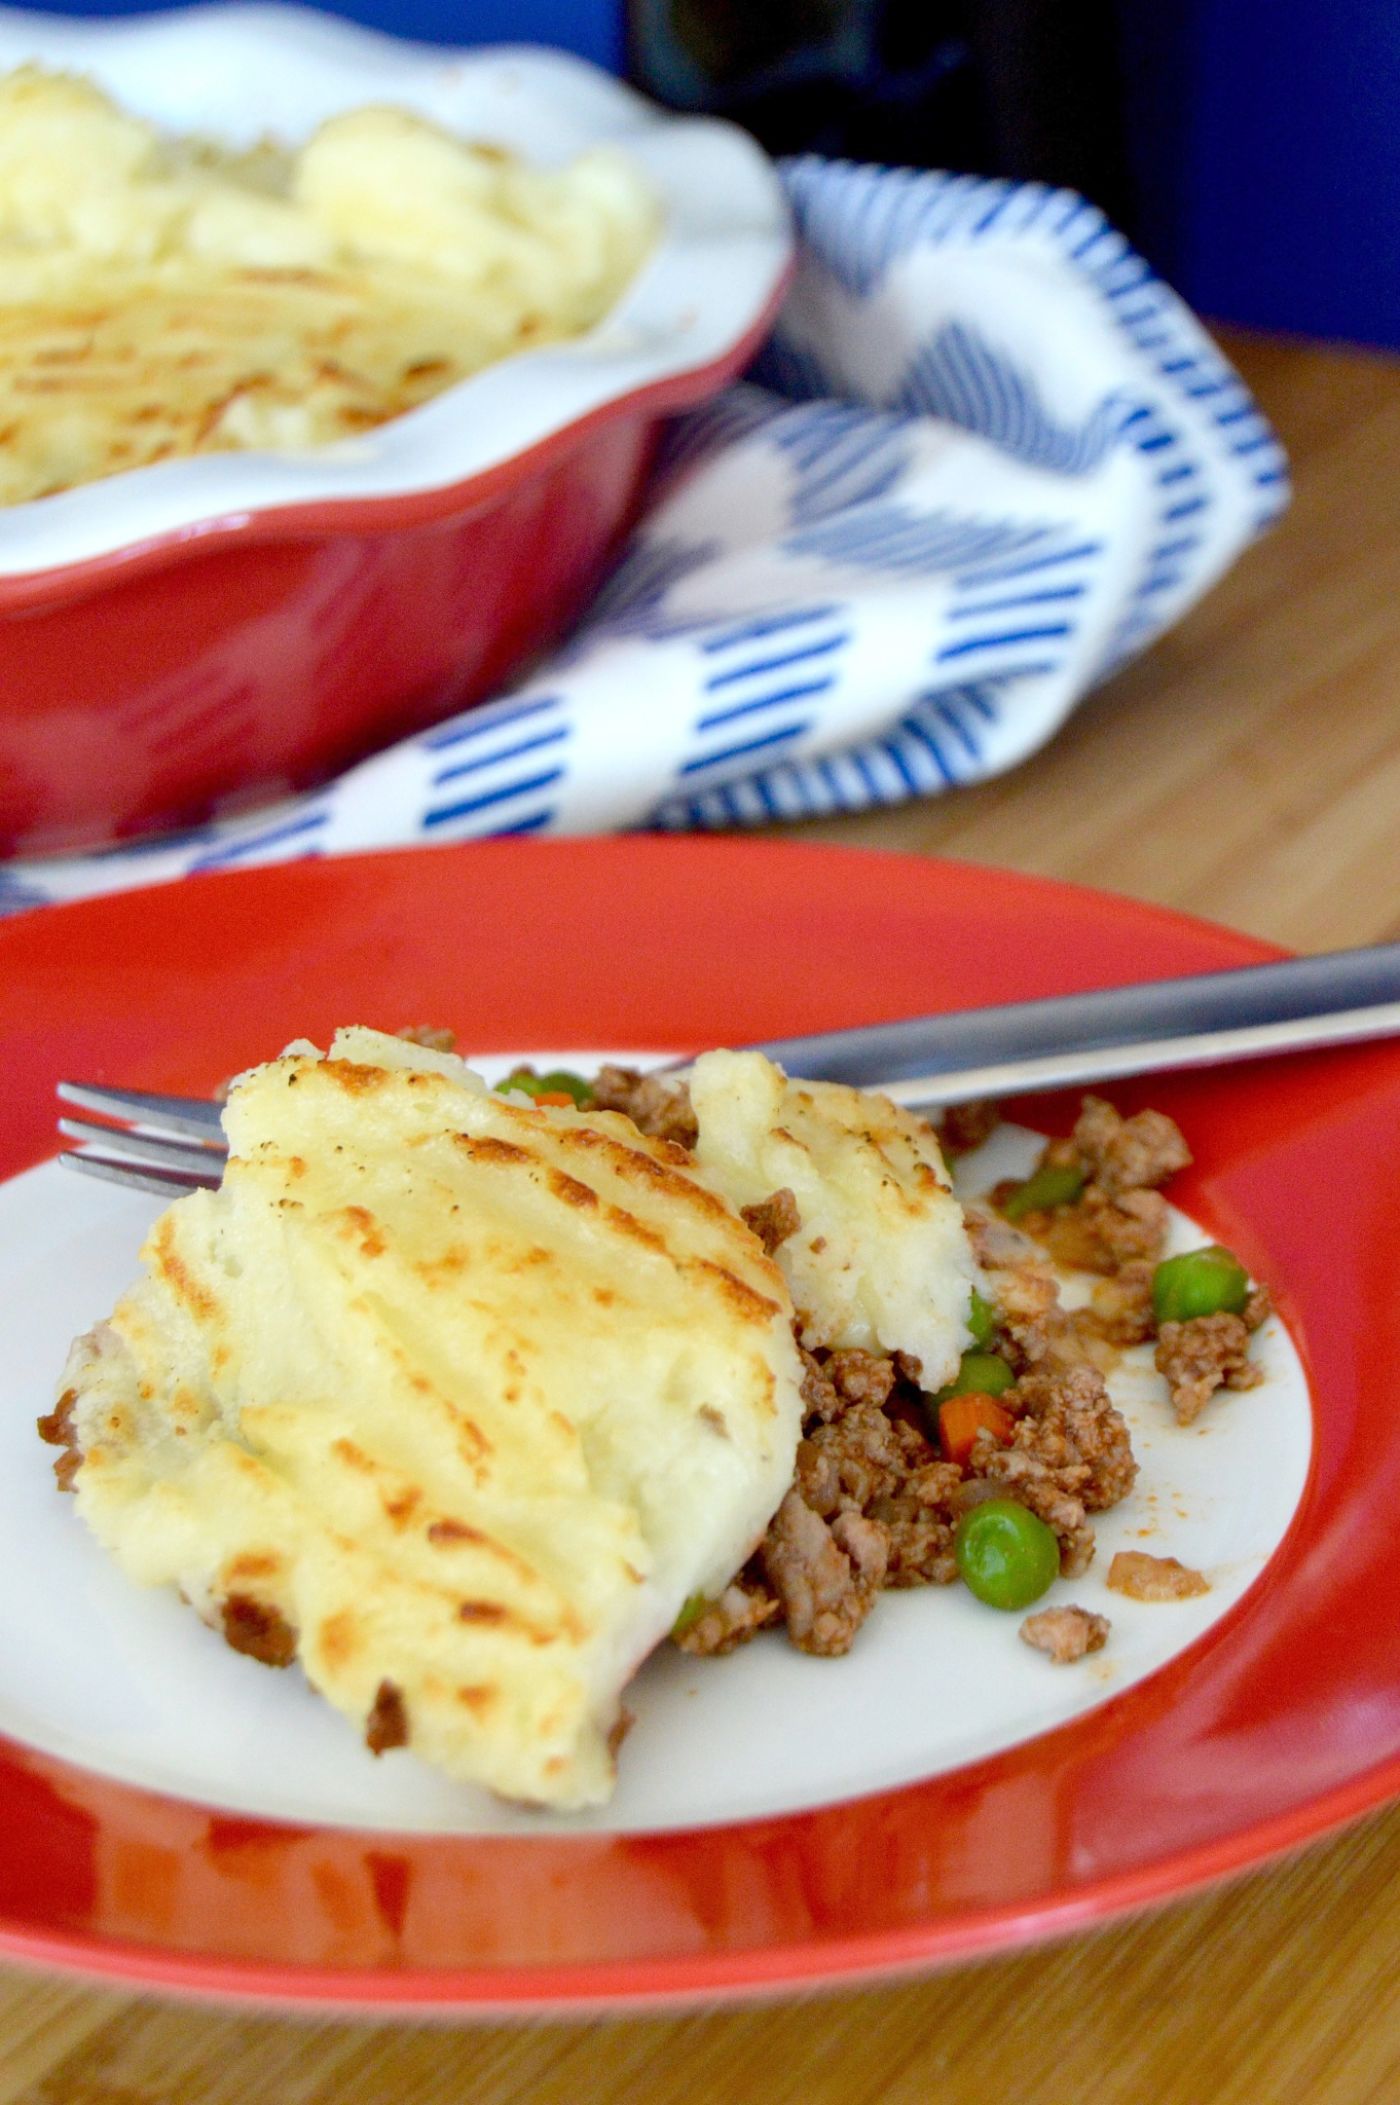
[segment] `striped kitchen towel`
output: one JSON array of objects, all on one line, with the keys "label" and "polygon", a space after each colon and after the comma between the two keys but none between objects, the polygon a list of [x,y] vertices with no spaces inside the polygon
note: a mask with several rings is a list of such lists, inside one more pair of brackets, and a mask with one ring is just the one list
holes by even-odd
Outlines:
[{"label": "striped kitchen towel", "polygon": [[1244,386],[1185,307],[1092,207],[1067,192],[943,174],[880,170],[800,158],[782,169],[800,240],[797,276],[775,332],[748,380],[675,425],[656,469],[644,518],[588,616],[556,657],[510,693],[373,756],[330,785],[255,816],[93,856],[0,864],[0,912],[215,868],[388,845],[515,834],[709,828],[879,806],[978,780],[1017,764],[1052,735],[1081,695],[1146,645],[1193,603],[1287,502],[1286,460]]}]

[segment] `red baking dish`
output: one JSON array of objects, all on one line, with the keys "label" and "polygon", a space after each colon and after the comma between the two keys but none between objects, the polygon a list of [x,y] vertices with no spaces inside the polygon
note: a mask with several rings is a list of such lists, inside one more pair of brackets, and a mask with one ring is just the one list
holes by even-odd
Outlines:
[{"label": "red baking dish", "polygon": [[336,108],[392,100],[546,160],[609,142],[632,154],[655,186],[666,217],[657,249],[613,313],[585,337],[502,362],[362,440],[297,456],[223,454],[158,464],[0,514],[0,855],[36,854],[101,844],[189,823],[319,780],[362,755],[489,694],[559,637],[580,610],[633,517],[662,420],[718,391],[751,357],[773,317],[788,267],[789,239],[780,189],[757,148],[732,127],[665,115],[582,62],[534,50],[447,52],[395,42],[294,9],[206,9],[100,24],[10,14],[0,26],[0,68],[31,58],[87,71],[143,116],[241,143],[264,128],[293,138]]}]

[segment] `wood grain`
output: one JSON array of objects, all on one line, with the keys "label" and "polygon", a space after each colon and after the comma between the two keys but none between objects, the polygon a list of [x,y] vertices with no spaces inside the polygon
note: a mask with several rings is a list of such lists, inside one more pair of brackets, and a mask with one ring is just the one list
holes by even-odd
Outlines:
[{"label": "wood grain", "polygon": [[[0,2105],[582,2105],[748,2102],[770,2105],[1078,2105],[1381,2105],[1400,2096],[1400,1808],[1287,1865],[1148,1919],[929,1980],[831,1998],[707,2014],[525,2028],[434,2029],[262,2017],[159,2003],[15,1973],[0,1979]],[[901,810],[790,829],[794,836],[957,856],[1091,882],[1222,919],[1301,949],[1400,937],[1400,363],[1298,346],[1236,341],[1230,346],[1293,454],[1298,490],[1291,515],[1175,633],[1091,700],[1047,751],[1001,782]]]}]

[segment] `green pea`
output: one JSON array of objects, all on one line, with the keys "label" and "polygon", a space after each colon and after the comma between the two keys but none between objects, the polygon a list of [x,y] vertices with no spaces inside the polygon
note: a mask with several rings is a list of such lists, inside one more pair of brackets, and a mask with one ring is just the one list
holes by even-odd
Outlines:
[{"label": "green pea", "polygon": [[1042,1596],[1059,1574],[1059,1546],[1053,1531],[1027,1508],[1012,1500],[992,1499],[973,1507],[962,1517],[955,1532],[954,1549],[958,1571],[973,1595],[988,1606],[1007,1611],[1021,1610]]},{"label": "green pea", "polygon": [[957,1376],[937,1394],[935,1401],[940,1403],[957,1394],[976,1392],[996,1397],[1000,1395],[1014,1384],[1015,1374],[1006,1360],[997,1355],[977,1352],[963,1354]]},{"label": "green pea", "polygon": [[677,1615],[670,1634],[674,1638],[683,1634],[695,1624],[712,1604],[704,1595],[696,1594],[688,1598]]},{"label": "green pea", "polygon": [[592,1087],[584,1078],[570,1071],[556,1070],[543,1075],[521,1072],[512,1073],[499,1087],[523,1092],[533,1097],[548,1093],[566,1093],[581,1107],[591,1103],[593,1096]]},{"label": "green pea", "polygon": [[1249,1296],[1249,1276],[1232,1252],[1217,1243],[1168,1258],[1155,1268],[1152,1287],[1153,1307],[1158,1324],[1168,1321],[1184,1321],[1221,1312],[1241,1314]]},{"label": "green pea", "polygon": [[991,1344],[999,1326],[999,1319],[997,1309],[974,1288],[972,1291],[967,1325],[975,1345],[983,1350]]},{"label": "green pea", "polygon": [[1085,1171],[1076,1165],[1051,1163],[1041,1166],[1011,1194],[1002,1209],[1005,1217],[1013,1223],[1030,1213],[1073,1203],[1080,1196],[1086,1181]]}]

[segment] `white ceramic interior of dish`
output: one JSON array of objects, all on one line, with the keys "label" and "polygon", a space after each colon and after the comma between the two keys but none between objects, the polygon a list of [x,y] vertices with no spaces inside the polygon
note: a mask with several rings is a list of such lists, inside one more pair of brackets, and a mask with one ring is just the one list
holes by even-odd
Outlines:
[{"label": "white ceramic interior of dish", "polygon": [[[170,1593],[143,1592],[123,1580],[57,1490],[33,1421],[50,1407],[70,1338],[105,1313],[137,1272],[137,1248],[159,1202],[80,1179],[51,1162],[0,1187],[0,1294],[8,1311],[0,1404],[0,1733],[93,1771],[232,1812],[321,1825],[459,1833],[629,1832],[694,1827],[801,1810],[932,1777],[1062,1725],[1145,1678],[1203,1635],[1248,1590],[1285,1534],[1303,1492],[1311,1454],[1312,1414],[1302,1365],[1280,1322],[1271,1318],[1255,1347],[1267,1376],[1260,1388],[1219,1398],[1189,1430],[1176,1425],[1145,1349],[1128,1356],[1111,1385],[1129,1421],[1142,1473],[1131,1497],[1097,1521],[1098,1555],[1087,1577],[1057,1583],[1042,1605],[1073,1601],[1110,1616],[1113,1631],[1103,1653],[1061,1669],[1017,1640],[1018,1617],[983,1608],[961,1586],[885,1594],[845,1660],[808,1659],[774,1635],[719,1660],[696,1660],[663,1646],[627,1692],[637,1721],[625,1744],[615,1799],[605,1811],[569,1818],[520,1812],[435,1774],[403,1750],[377,1760],[295,1671],[275,1672],[232,1652]],[[1170,1605],[1134,1602],[1108,1590],[1103,1578],[1118,1547],[1175,1556],[1209,1576],[1209,1594]],[[1022,1129],[1004,1128],[964,1168],[968,1190],[1026,1171],[1040,1143]],[[1210,1239],[1177,1213],[1175,1247]],[[547,1053],[538,1060],[589,1069],[598,1055]]]},{"label": "white ceramic interior of dish", "polygon": [[456,50],[411,44],[297,7],[210,6],[136,18],[77,20],[0,8],[0,71],[31,60],[89,75],[135,112],[172,129],[201,131],[237,147],[269,134],[294,145],[339,110],[373,102],[404,105],[466,136],[488,140],[551,166],[605,141],[629,153],[652,184],[665,214],[660,242],[609,317],[582,338],[516,355],[372,432],[304,453],[229,453],[161,463],[0,511],[0,575],[27,574],[243,513],[331,499],[374,498],[456,485],[496,466],[609,403],[723,357],[758,322],[786,268],[791,245],[786,207],[771,165],[747,134],[719,120],[673,117],[583,60],[541,47]]}]

